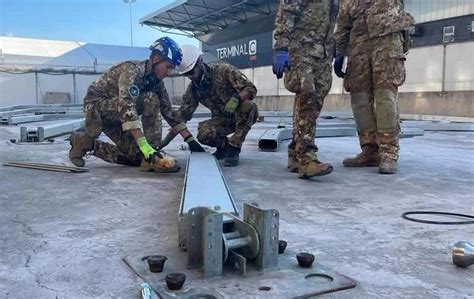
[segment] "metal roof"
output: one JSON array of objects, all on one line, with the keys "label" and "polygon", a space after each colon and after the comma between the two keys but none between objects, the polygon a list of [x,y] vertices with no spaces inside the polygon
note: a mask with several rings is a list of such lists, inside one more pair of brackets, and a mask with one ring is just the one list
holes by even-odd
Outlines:
[{"label": "metal roof", "polygon": [[249,20],[256,19],[263,16],[268,16],[274,13],[278,7],[279,0],[178,0],[173,3],[162,8],[140,19],[140,23],[157,29],[165,33],[174,33],[197,37],[201,35],[220,30],[233,25],[244,24]]}]

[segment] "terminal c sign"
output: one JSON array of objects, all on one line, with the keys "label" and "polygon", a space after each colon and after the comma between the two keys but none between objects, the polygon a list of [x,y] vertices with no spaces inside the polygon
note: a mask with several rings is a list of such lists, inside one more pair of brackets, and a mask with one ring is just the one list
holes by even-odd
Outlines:
[{"label": "terminal c sign", "polygon": [[233,45],[226,47],[218,48],[216,49],[217,53],[217,58],[222,59],[226,59],[239,56],[250,56],[249,58],[250,60],[254,60],[256,59],[257,49],[257,40],[251,40],[247,43],[244,43]]}]

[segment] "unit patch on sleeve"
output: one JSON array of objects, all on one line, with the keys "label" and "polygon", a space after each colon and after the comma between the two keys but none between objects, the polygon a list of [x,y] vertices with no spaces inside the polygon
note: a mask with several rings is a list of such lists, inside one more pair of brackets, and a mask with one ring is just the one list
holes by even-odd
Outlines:
[{"label": "unit patch on sleeve", "polygon": [[139,95],[139,89],[136,85],[133,84],[132,86],[131,84],[128,90],[129,94],[132,98],[137,98]]}]

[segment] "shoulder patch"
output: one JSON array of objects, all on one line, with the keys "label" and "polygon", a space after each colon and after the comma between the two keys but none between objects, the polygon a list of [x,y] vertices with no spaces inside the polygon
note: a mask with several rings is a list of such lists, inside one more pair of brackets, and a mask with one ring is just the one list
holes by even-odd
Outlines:
[{"label": "shoulder patch", "polygon": [[136,85],[132,84],[133,85],[130,85],[128,89],[129,95],[133,98],[137,98],[139,95],[139,89]]}]

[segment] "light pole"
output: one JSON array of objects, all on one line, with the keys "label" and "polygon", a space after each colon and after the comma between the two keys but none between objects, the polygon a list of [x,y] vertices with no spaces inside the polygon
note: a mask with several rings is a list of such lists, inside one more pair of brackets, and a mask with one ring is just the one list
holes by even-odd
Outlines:
[{"label": "light pole", "polygon": [[133,45],[133,40],[132,17],[132,4],[136,2],[138,0],[123,0],[124,2],[129,4],[129,8],[130,24],[130,43],[132,47]]}]

